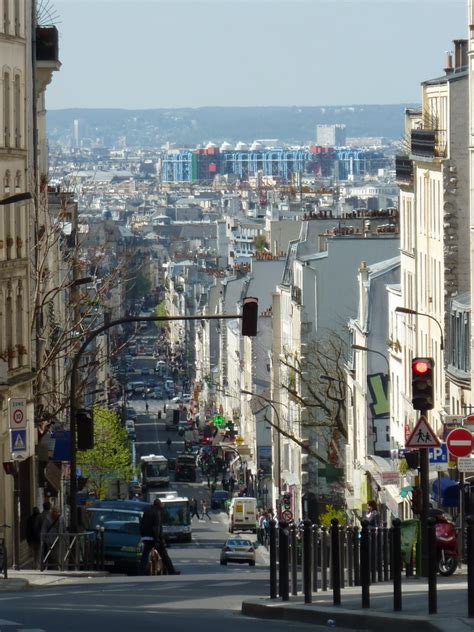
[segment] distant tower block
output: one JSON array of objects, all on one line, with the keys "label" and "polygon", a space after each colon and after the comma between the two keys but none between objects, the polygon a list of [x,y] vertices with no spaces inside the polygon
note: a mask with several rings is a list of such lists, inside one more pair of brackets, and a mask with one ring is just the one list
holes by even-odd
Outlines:
[{"label": "distant tower block", "polygon": [[79,124],[79,120],[75,119],[73,123],[73,145],[75,148],[79,148],[80,144]]},{"label": "distant tower block", "polygon": [[346,145],[346,126],[343,124],[336,124],[332,125],[317,125],[317,145],[331,147],[340,147]]}]

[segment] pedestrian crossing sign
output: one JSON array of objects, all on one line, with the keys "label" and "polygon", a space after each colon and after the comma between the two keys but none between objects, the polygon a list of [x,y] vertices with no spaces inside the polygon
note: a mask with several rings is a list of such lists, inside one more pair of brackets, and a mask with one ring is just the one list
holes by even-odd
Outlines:
[{"label": "pedestrian crossing sign", "polygon": [[419,419],[407,440],[405,447],[413,449],[439,447],[441,444],[427,420],[425,416],[421,415]]},{"label": "pedestrian crossing sign", "polygon": [[27,429],[21,429],[19,430],[10,430],[10,445],[12,454],[18,454],[23,452],[27,452]]}]

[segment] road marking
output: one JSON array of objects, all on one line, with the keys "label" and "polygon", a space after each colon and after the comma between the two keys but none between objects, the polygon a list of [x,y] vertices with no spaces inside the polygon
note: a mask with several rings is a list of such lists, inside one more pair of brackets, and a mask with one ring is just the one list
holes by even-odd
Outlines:
[{"label": "road marking", "polygon": [[1,619],[0,620],[0,625],[21,625],[20,623],[12,621]]}]

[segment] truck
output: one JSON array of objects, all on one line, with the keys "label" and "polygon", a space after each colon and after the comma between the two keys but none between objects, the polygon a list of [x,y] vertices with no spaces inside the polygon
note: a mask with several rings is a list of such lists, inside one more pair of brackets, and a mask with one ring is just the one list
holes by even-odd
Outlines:
[{"label": "truck", "polygon": [[169,468],[168,459],[162,455],[157,455],[151,454],[146,456],[141,456],[141,481],[143,490],[155,487],[168,487],[170,482]]}]

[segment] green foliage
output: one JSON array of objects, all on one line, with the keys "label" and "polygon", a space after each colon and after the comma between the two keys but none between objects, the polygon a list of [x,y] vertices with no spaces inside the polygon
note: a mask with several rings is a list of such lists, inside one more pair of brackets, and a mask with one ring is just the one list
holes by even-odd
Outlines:
[{"label": "green foliage", "polygon": [[345,525],[347,521],[346,513],[342,509],[338,509],[332,505],[326,505],[324,513],[320,515],[319,521],[322,526],[329,528],[331,525],[331,521],[334,517],[338,520],[340,525]]},{"label": "green foliage", "polygon": [[259,253],[264,251],[267,245],[266,239],[265,235],[262,234],[260,235],[255,236],[254,240],[254,244],[257,252],[259,252]]},{"label": "green foliage", "polygon": [[94,424],[94,449],[78,453],[77,460],[83,476],[89,479],[88,484],[89,488],[95,493],[97,497],[102,499],[107,496],[108,488],[111,480],[123,480],[128,481],[133,478],[133,468],[130,457],[129,442],[126,429],[122,426],[119,416],[114,412],[96,405],[93,410]]},{"label": "green foliage", "polygon": [[137,300],[149,295],[151,288],[151,282],[140,270],[134,269],[131,273],[130,277],[127,279],[126,288],[127,299],[132,301]]},{"label": "green foliage", "polygon": [[[158,317],[167,317],[169,316],[168,312],[166,308],[166,302],[167,301],[163,300],[156,306],[155,311],[155,315]],[[168,329],[168,325],[164,322],[156,321],[155,325],[160,332],[164,330]]]}]

